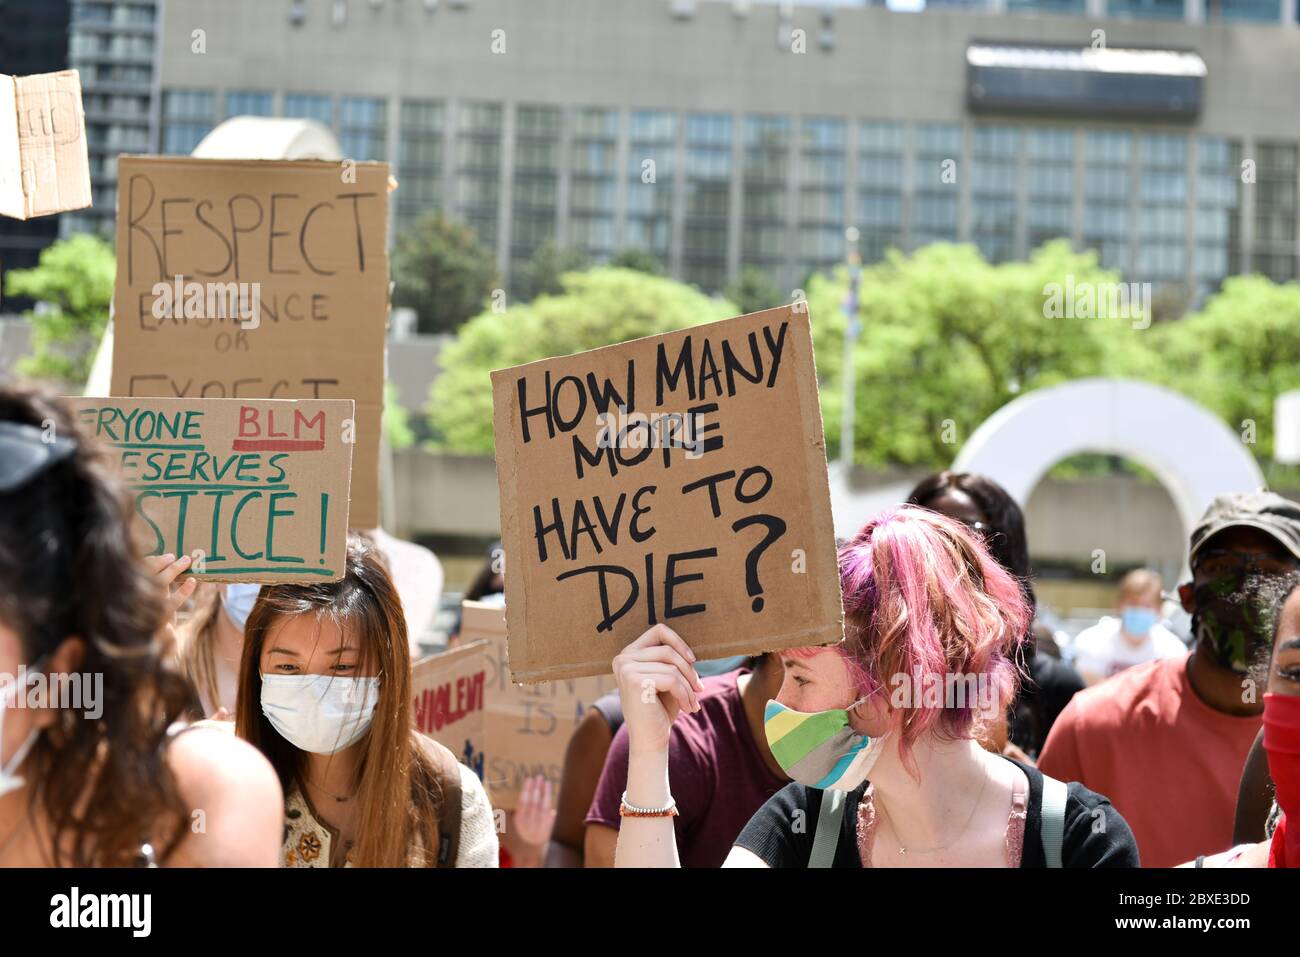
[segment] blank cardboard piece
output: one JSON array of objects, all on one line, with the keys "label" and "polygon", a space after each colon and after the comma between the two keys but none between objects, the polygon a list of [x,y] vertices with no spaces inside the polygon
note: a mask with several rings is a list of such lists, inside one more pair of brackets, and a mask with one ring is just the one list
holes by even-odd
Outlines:
[{"label": "blank cardboard piece", "polygon": [[462,603],[461,639],[483,645],[487,679],[485,731],[483,748],[485,760],[481,774],[494,808],[514,810],[525,778],[540,774],[546,776],[558,793],[568,743],[578,722],[595,701],[616,688],[610,675],[519,685],[512,682],[508,663],[505,612],[497,606],[468,601]]},{"label": "blank cardboard piece", "polygon": [[[379,467],[389,275],[387,248],[389,172],[387,164],[313,161],[250,161],[124,156],[118,162],[117,266],[112,394],[127,396],[300,398],[351,398],[356,404],[351,520],[354,529],[379,525]],[[166,305],[184,300],[184,311],[200,315],[170,319]],[[240,315],[257,315],[256,324]]]},{"label": "blank cardboard piece", "polygon": [[25,219],[91,206],[91,187],[84,113],[79,76],[75,70],[21,77],[0,75],[0,215]]},{"label": "blank cardboard piece", "polygon": [[432,624],[439,605],[443,587],[444,573],[441,563],[435,554],[423,546],[396,538],[381,528],[369,529],[370,537],[387,561],[389,572],[400,598],[407,626],[408,638],[413,660],[419,659],[421,640]]},{"label": "blank cardboard piece", "polygon": [[84,429],[109,448],[134,498],[134,510],[152,554],[190,554],[194,577],[214,581],[314,583],[342,579],[345,569],[352,445],[344,440],[345,422],[354,416],[352,400],[174,399],[77,397],[67,399]]},{"label": "blank cardboard piece", "polygon": [[656,621],[677,630],[701,660],[835,642],[842,638],[842,610],[810,326],[805,302],[493,373],[494,423],[504,548],[511,672],[522,682],[609,673],[613,656]]},{"label": "blank cardboard piece", "polygon": [[488,642],[475,641],[442,653],[427,657],[413,665],[411,688],[414,720],[417,729],[452,751],[460,761],[476,772],[481,779],[484,773],[485,694],[487,681]]}]

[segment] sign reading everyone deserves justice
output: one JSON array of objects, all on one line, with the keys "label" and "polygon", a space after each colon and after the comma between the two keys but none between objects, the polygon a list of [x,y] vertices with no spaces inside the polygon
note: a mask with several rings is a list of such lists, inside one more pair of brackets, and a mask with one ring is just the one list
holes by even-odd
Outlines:
[{"label": "sign reading everyone deserves justice", "polygon": [[69,398],[81,425],[111,449],[133,497],[134,512],[151,538],[151,554],[191,555],[194,576],[216,581],[287,582],[337,580],[344,574],[352,452],[353,400],[278,400]]}]

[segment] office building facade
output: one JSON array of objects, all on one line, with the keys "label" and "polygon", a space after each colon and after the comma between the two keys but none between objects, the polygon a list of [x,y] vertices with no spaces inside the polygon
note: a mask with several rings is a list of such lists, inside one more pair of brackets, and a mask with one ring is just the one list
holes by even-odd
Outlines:
[{"label": "office building facade", "polygon": [[162,0],[72,0],[68,48],[69,65],[79,71],[85,111],[93,207],[61,215],[61,233],[96,232],[111,237],[116,207],[116,161],[120,153],[148,153],[158,150],[158,91],[156,66]]},{"label": "office building facade", "polygon": [[[69,0],[0,0],[0,73],[20,76],[61,71],[68,66],[68,34],[70,10]],[[0,217],[0,312],[18,311],[30,305],[28,301],[4,296],[4,276],[9,270],[29,268],[37,263],[40,253],[57,238],[59,227],[58,216],[22,221]]]},{"label": "office building facade", "polygon": [[[169,0],[160,35],[161,148],[185,154],[216,124],[233,114],[310,117],[333,128],[349,157],[390,161],[401,187],[394,195],[395,231],[433,208],[473,225],[510,277],[548,238],[600,261],[627,247],[648,250],[674,275],[715,292],[751,263],[791,290],[810,273],[844,261],[846,227],[857,227],[864,261],[938,241],[972,241],[994,262],[1022,259],[1045,240],[1063,237],[1125,274],[1195,304],[1232,274],[1254,271],[1285,281],[1296,277],[1300,246],[1296,229],[1300,150],[1295,90],[1300,89],[1300,34],[1294,0],[996,0],[906,12],[883,5],[681,0]],[[194,30],[206,31],[205,52],[192,52]]]}]

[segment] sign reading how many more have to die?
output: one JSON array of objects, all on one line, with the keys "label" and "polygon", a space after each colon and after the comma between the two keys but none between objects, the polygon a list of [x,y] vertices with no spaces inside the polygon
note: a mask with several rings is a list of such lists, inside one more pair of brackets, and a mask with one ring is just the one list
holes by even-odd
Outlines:
[{"label": "sign reading how many more have to die?", "polygon": [[530,682],[608,673],[613,656],[645,630],[660,622],[677,631],[701,659],[826,644],[842,639],[842,610],[810,326],[806,304],[799,304],[493,372],[494,425],[503,532],[509,665],[514,681]]},{"label": "sign reading how many more have to die?", "polygon": [[355,408],[353,400],[284,400],[69,398],[83,429],[111,450],[132,497],[134,517],[141,522],[149,554],[191,555],[194,576],[213,581],[302,582],[337,580],[344,575]]}]

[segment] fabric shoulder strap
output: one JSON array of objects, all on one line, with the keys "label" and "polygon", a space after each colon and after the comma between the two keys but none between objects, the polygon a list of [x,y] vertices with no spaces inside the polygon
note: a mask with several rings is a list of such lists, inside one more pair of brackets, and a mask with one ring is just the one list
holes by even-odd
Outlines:
[{"label": "fabric shoulder strap", "polygon": [[1068,793],[1066,784],[1044,774],[1040,818],[1040,834],[1047,868],[1063,868],[1062,852],[1065,824],[1065,815]]},{"label": "fabric shoulder strap", "polygon": [[437,852],[436,866],[440,868],[454,868],[458,853],[461,825],[461,813],[462,797],[460,775],[460,765],[450,750],[435,742],[430,742],[435,771],[440,785],[440,797],[438,830],[439,834],[439,845]]},{"label": "fabric shoulder strap", "polygon": [[832,868],[840,835],[846,794],[840,790],[824,790],[814,835],[813,844],[808,864],[808,868]]}]

